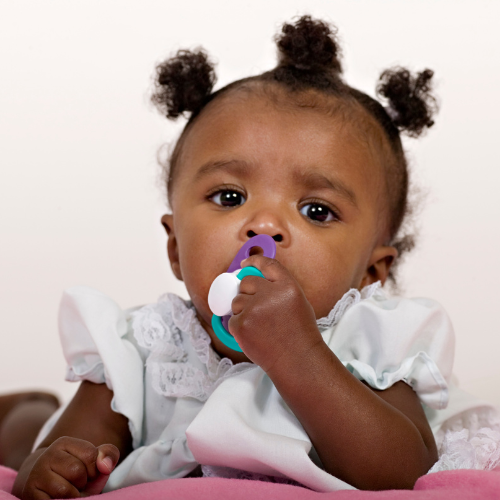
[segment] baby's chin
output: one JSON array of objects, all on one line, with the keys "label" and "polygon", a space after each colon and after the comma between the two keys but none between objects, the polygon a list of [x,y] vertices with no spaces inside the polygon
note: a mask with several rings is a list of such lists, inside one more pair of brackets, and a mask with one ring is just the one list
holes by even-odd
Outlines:
[{"label": "baby's chin", "polygon": [[192,301],[196,311],[196,315],[200,323],[208,333],[211,329],[211,323],[212,313],[209,308],[208,303],[203,304],[197,304],[192,298]]},{"label": "baby's chin", "polygon": [[242,362],[252,362],[243,352],[239,352],[232,349],[223,344],[216,336],[211,326],[212,313],[209,308],[208,303],[201,301],[201,303],[198,307],[193,299],[193,304],[196,310],[196,315],[198,320],[211,339],[211,346],[221,358],[228,358],[235,364]]}]

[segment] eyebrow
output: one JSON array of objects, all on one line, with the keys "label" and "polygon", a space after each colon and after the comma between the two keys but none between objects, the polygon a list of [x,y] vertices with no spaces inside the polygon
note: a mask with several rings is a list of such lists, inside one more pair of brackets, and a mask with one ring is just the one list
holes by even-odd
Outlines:
[{"label": "eyebrow", "polygon": [[[296,169],[292,173],[295,182],[312,190],[317,189],[328,189],[336,193],[345,199],[355,207],[358,208],[357,201],[355,194],[347,185],[338,179],[330,179],[321,173],[315,172],[304,172]],[[204,164],[198,171],[195,176],[195,181],[218,171],[226,172],[245,177],[249,175],[251,168],[249,164],[244,161],[226,160],[221,160],[217,161],[210,161]]]},{"label": "eyebrow", "polygon": [[228,160],[221,160],[219,161],[210,161],[204,164],[197,172],[195,176],[195,181],[196,181],[213,173],[219,171],[231,173],[244,177],[248,175],[250,170],[250,166],[246,162],[242,161]]},{"label": "eyebrow", "polygon": [[338,179],[330,179],[321,173],[315,172],[303,172],[295,169],[293,176],[296,182],[310,189],[328,189],[333,191],[345,199],[355,207],[358,208],[357,200],[354,191],[350,189],[347,185]]}]

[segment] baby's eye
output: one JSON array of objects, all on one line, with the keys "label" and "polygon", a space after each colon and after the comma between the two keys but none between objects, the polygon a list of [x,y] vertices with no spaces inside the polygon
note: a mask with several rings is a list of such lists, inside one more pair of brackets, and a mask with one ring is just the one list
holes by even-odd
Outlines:
[{"label": "baby's eye", "polygon": [[240,193],[236,191],[227,189],[219,191],[212,195],[209,199],[218,205],[225,207],[233,207],[241,205],[246,201],[245,197]]},{"label": "baby's eye", "polygon": [[309,203],[300,208],[300,213],[316,222],[327,222],[338,219],[336,215],[328,208],[324,205],[317,203]]}]

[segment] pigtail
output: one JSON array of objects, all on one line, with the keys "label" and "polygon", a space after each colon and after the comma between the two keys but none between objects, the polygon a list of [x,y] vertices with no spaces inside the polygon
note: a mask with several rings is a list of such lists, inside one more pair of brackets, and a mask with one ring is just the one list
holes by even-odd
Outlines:
[{"label": "pigtail", "polygon": [[378,95],[388,100],[389,104],[386,110],[394,125],[411,137],[417,137],[427,128],[431,127],[434,123],[432,116],[437,110],[437,103],[435,98],[431,93],[432,88],[431,81],[434,74],[432,70],[427,69],[413,76],[406,68],[398,67],[385,71],[381,74],[377,90]]},{"label": "pigtail", "polygon": [[292,89],[299,89],[307,86],[325,90],[338,85],[342,68],[340,60],[340,50],[336,37],[336,29],[319,20],[314,20],[309,16],[302,16],[293,24],[284,23],[281,34],[275,38],[278,49],[278,66],[273,72],[275,80],[285,84]]},{"label": "pigtail", "polygon": [[154,83],[154,89],[151,100],[160,112],[170,119],[174,119],[182,114],[189,113],[193,115],[198,113],[205,104],[212,91],[216,78],[213,64],[209,60],[208,56],[202,48],[195,51],[179,50],[175,56],[157,65]]}]

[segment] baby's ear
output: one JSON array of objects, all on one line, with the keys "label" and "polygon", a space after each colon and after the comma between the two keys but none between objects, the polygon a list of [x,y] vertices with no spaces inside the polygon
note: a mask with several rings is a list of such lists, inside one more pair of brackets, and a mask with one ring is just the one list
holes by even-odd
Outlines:
[{"label": "baby's ear", "polygon": [[362,279],[359,289],[381,280],[382,285],[384,284],[389,274],[390,269],[398,254],[397,249],[391,246],[378,246],[373,251],[366,270]]},{"label": "baby's ear", "polygon": [[164,214],[161,219],[161,223],[165,229],[168,236],[167,247],[167,251],[173,273],[178,280],[183,281],[182,275],[179,262],[178,247],[174,229],[173,214]]}]

